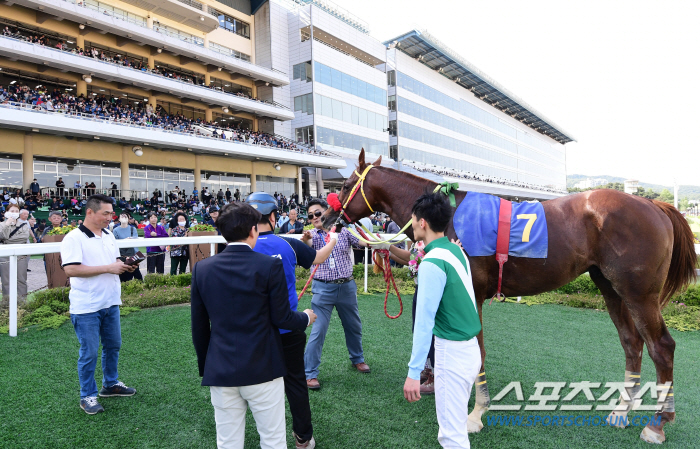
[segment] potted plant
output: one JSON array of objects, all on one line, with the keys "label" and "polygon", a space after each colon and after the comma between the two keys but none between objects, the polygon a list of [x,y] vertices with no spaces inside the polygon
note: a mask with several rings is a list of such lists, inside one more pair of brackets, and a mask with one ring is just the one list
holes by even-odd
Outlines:
[{"label": "potted plant", "polygon": [[[211,252],[211,244],[191,244],[189,247],[189,256],[190,270],[192,270],[197,262],[213,255]],[[210,225],[204,224],[199,224],[189,228],[188,236],[214,236],[218,234],[216,228]],[[216,252],[216,244],[215,246],[215,254]]]},{"label": "potted plant", "polygon": [[[62,267],[62,262],[60,253],[51,253],[45,255],[46,267],[46,272],[48,283],[48,288],[66,287],[70,286],[69,279]],[[63,226],[65,227],[54,228],[49,231],[42,241],[46,243],[61,242],[67,233],[76,228],[75,226]]]}]

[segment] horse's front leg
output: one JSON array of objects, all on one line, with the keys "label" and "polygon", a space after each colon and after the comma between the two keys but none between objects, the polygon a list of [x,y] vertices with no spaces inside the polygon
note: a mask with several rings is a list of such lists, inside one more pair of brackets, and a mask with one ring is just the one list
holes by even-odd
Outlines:
[{"label": "horse's front leg", "polygon": [[468,417],[468,433],[474,433],[478,432],[483,428],[482,415],[487,411],[490,404],[490,399],[485,374],[485,350],[483,334],[483,326],[482,307],[484,302],[484,298],[477,298],[477,306],[482,328],[477,337],[481,353],[481,358],[482,362],[480,372],[474,384],[475,394],[475,405]]}]

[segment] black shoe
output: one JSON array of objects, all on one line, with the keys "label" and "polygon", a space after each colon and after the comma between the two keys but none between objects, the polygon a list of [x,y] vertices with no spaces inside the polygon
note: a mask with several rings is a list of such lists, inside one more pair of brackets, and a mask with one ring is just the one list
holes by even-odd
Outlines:
[{"label": "black shoe", "polygon": [[93,396],[89,396],[84,398],[80,400],[80,406],[87,414],[92,415],[105,411],[101,404],[97,401],[97,397]]},{"label": "black shoe", "polygon": [[119,382],[111,387],[105,387],[103,386],[99,393],[99,397],[106,397],[129,396],[133,396],[137,391],[133,388],[127,387],[123,382]]}]

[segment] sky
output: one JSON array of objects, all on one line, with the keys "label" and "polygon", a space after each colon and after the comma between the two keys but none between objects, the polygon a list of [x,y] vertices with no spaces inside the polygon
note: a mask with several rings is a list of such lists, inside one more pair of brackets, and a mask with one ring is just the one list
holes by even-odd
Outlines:
[{"label": "sky", "polygon": [[700,2],[680,0],[666,1],[642,1],[461,0],[334,0],[339,5],[368,23],[373,37],[385,41],[416,28],[426,30],[572,135],[577,141],[567,144],[567,174],[622,176],[650,183],[700,185],[700,148],[695,133],[699,129],[700,81],[700,61],[698,50],[700,39]]}]

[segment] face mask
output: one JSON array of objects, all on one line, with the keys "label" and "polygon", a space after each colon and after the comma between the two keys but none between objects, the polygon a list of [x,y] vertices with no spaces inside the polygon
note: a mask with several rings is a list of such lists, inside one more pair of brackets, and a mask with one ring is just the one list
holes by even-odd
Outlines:
[{"label": "face mask", "polygon": [[178,225],[181,227],[184,227],[186,225],[186,221],[178,221]]},{"label": "face mask", "polygon": [[19,213],[17,212],[10,212],[6,213],[6,215],[7,218],[17,219],[19,217]]},{"label": "face mask", "polygon": [[121,224],[126,224],[128,223],[128,219],[126,218],[120,218],[120,220],[119,220]]}]

